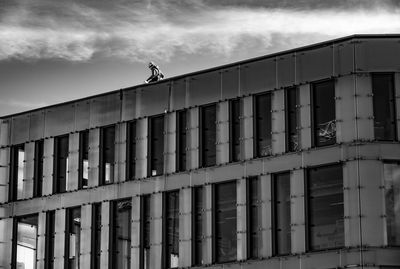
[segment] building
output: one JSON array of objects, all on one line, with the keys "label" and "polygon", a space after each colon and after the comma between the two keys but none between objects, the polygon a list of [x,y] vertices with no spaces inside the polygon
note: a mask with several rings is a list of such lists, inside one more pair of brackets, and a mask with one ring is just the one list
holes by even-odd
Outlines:
[{"label": "building", "polygon": [[204,267],[215,268],[400,268],[400,35],[356,35],[168,79],[149,85],[141,85],[79,100],[3,117],[0,125],[0,268],[52,268],[151,269]]}]

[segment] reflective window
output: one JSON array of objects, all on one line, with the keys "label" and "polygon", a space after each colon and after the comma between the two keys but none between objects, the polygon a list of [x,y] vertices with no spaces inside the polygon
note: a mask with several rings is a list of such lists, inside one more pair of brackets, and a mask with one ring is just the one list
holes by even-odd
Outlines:
[{"label": "reflective window", "polygon": [[66,191],[66,189],[68,178],[68,163],[69,143],[69,139],[68,134],[64,136],[60,136],[55,138],[55,148],[54,146],[55,154],[54,170],[53,193],[61,193]]},{"label": "reflective window", "polygon": [[141,231],[140,264],[140,268],[143,269],[150,269],[150,236],[151,214],[151,196],[149,195],[145,195],[141,197]]},{"label": "reflective window", "polygon": [[34,182],[33,197],[38,197],[42,196],[42,192],[43,174],[43,166],[44,146],[44,142],[43,140],[39,140],[35,142],[35,146],[34,169]]},{"label": "reflective window", "polygon": [[46,212],[46,218],[45,239],[45,269],[53,269],[54,267],[54,250],[55,230],[55,211],[50,211]]},{"label": "reflective window", "polygon": [[23,217],[16,219],[14,225],[14,234],[18,240],[13,241],[13,247],[12,268],[36,269],[37,253],[37,247],[38,225],[38,218],[36,214],[35,216]]},{"label": "reflective window", "polygon": [[274,188],[273,193],[274,198],[273,201],[273,216],[274,222],[273,226],[274,245],[274,255],[283,255],[291,253],[291,229],[290,198],[290,173],[281,173],[275,175],[273,184]]},{"label": "reflective window", "polygon": [[177,150],[176,149],[177,158],[176,162],[177,166],[177,171],[185,171],[186,169],[186,141],[187,116],[187,110],[182,110],[177,112],[177,138],[176,142]]},{"label": "reflective window", "polygon": [[78,185],[79,189],[84,189],[88,187],[89,162],[88,155],[89,157],[89,131],[83,131],[81,132],[80,133],[80,138],[79,144],[80,142],[79,151],[79,181]]},{"label": "reflective window", "polygon": [[100,136],[100,185],[108,184],[113,183],[114,179],[114,173],[115,151],[115,126],[110,126],[101,129]]},{"label": "reflective window", "polygon": [[112,206],[111,231],[111,237],[110,241],[111,245],[111,259],[110,263],[111,265],[111,269],[130,269],[131,257],[131,214],[132,204],[131,200],[125,200],[113,202]]},{"label": "reflective window", "polygon": [[192,214],[193,220],[193,239],[194,237],[192,248],[193,246],[193,265],[204,265],[203,257],[203,253],[202,249],[204,232],[203,225],[203,212],[205,208],[204,201],[204,190],[202,186],[193,188],[193,211],[192,209],[193,215]]},{"label": "reflective window", "polygon": [[11,163],[10,168],[11,168],[10,172],[9,193],[9,201],[14,201],[18,199],[23,199],[23,189],[24,171],[25,151],[24,144],[20,145],[12,146],[11,149]]},{"label": "reflective window", "polygon": [[298,107],[299,105],[299,90],[295,87],[287,88],[285,94],[286,92],[285,99],[286,97],[285,103],[286,125],[286,146],[288,152],[296,151],[300,150],[300,133],[298,127],[300,125],[299,120],[300,120]]},{"label": "reflective window", "polygon": [[385,195],[386,221],[387,243],[390,246],[400,246],[400,163],[384,163],[384,173]]},{"label": "reflective window", "polygon": [[166,238],[164,246],[165,259],[165,268],[177,268],[179,265],[179,191],[173,191],[165,193],[165,203],[164,221],[166,233]]},{"label": "reflective window", "polygon": [[228,183],[215,184],[215,195],[214,199],[215,203],[215,232],[214,237],[215,253],[214,257],[216,262],[220,263],[224,262],[235,261],[237,256],[237,215],[236,182],[228,182]]},{"label": "reflective window", "polygon": [[136,159],[136,121],[132,121],[128,123],[127,128],[127,162],[126,160],[127,166],[127,170],[126,168],[127,176],[127,180],[133,180],[135,179]]},{"label": "reflective window", "polygon": [[344,247],[344,225],[343,221],[344,217],[343,190],[342,165],[335,165],[333,166],[327,166],[308,169],[308,179],[307,183],[308,189],[308,195],[307,199],[308,205],[308,232],[309,236],[308,247],[309,250],[316,250]]},{"label": "reflective window", "polygon": [[162,114],[161,116],[151,117],[149,120],[149,149],[148,151],[150,155],[149,158],[149,176],[155,176],[163,174],[164,165],[164,117]]},{"label": "reflective window", "polygon": [[252,177],[248,179],[248,204],[247,202],[248,209],[248,258],[256,258],[260,257],[260,252],[261,246],[260,241],[262,237],[261,231],[261,203],[260,182],[259,177]]},{"label": "reflective window", "polygon": [[313,134],[313,145],[317,147],[331,145],[336,143],[335,100],[335,89],[334,80],[330,80],[312,84],[312,103],[313,118],[312,122],[313,126],[312,130]]},{"label": "reflective window", "polygon": [[201,107],[200,122],[200,167],[207,167],[212,166],[216,164],[216,104],[211,104],[213,105],[209,105]]},{"label": "reflective window", "polygon": [[101,245],[101,203],[95,203],[92,207],[92,218],[91,235],[92,233],[91,247],[92,251],[91,252],[91,268],[94,269],[100,269],[100,265]]},{"label": "reflective window", "polygon": [[72,269],[79,269],[80,251],[80,246],[81,232],[80,234],[81,226],[81,207],[71,208],[67,209],[66,238],[65,257],[67,265],[67,268]]},{"label": "reflective window", "polygon": [[231,161],[236,162],[236,161],[240,161],[241,157],[240,144],[240,128],[241,106],[241,100],[239,99],[235,99],[230,102],[230,153]]},{"label": "reflective window", "polygon": [[255,140],[255,149],[256,157],[261,157],[271,155],[272,151],[271,138],[272,140],[271,113],[271,93],[267,93],[255,96],[255,106],[254,110],[255,114],[254,120]]},{"label": "reflective window", "polygon": [[380,140],[396,140],[396,122],[395,101],[396,103],[394,92],[393,78],[393,74],[373,74],[372,77],[373,106],[374,114],[374,127],[375,139]]}]

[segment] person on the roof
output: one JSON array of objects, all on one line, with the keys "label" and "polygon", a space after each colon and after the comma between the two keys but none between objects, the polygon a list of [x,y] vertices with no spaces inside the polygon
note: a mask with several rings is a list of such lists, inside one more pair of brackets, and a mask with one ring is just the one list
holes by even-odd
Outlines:
[{"label": "person on the roof", "polygon": [[157,65],[156,65],[152,62],[151,61],[148,65],[152,73],[150,77],[148,79],[143,82],[145,83],[149,83],[159,81],[163,79],[164,77],[163,73],[161,71]]}]

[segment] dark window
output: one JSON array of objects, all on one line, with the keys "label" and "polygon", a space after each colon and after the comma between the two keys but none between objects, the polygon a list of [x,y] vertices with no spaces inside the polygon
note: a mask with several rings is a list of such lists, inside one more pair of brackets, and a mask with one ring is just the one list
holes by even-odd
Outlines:
[{"label": "dark window", "polygon": [[299,144],[300,140],[300,134],[298,129],[299,123],[299,113],[298,109],[299,103],[299,90],[295,87],[286,89],[285,102],[286,127],[286,147],[288,152],[296,151],[300,150]]},{"label": "dark window", "polygon": [[202,249],[204,232],[203,223],[203,213],[205,209],[204,200],[204,190],[202,186],[193,188],[193,201],[192,205],[193,207],[192,212],[193,234],[192,249],[193,265],[204,265],[203,257],[203,253]]},{"label": "dark window", "polygon": [[46,212],[46,218],[45,239],[45,269],[53,269],[54,267],[54,250],[55,230],[55,211],[50,211]]},{"label": "dark window", "polygon": [[69,143],[69,139],[68,134],[64,136],[56,137],[55,140],[55,148],[54,146],[55,152],[54,172],[53,187],[53,193],[62,193],[66,191],[66,187],[68,174],[68,163]]},{"label": "dark window", "polygon": [[391,141],[396,140],[396,116],[395,105],[396,101],[394,91],[393,74],[373,74],[372,77],[373,106],[374,114],[374,131],[376,140],[387,140]]},{"label": "dark window", "polygon": [[274,251],[274,255],[283,255],[291,253],[291,225],[290,196],[290,173],[288,172],[274,175],[273,184],[273,218],[274,222],[273,225]]},{"label": "dark window", "polygon": [[37,247],[38,225],[38,219],[37,215],[32,215],[34,216],[19,217],[14,220],[13,238],[16,238],[12,242],[12,268],[36,268],[37,256]]},{"label": "dark window", "polygon": [[261,248],[260,241],[262,237],[261,230],[261,201],[260,182],[259,177],[252,177],[248,179],[248,184],[247,189],[248,193],[247,197],[248,199],[247,203],[248,217],[248,257],[252,259],[260,257],[260,250]]},{"label": "dark window", "polygon": [[92,233],[91,247],[92,251],[91,252],[91,268],[94,269],[99,269],[100,267],[101,245],[101,210],[101,203],[95,203],[92,207],[92,220],[91,235]]},{"label": "dark window", "polygon": [[38,197],[42,196],[42,192],[43,174],[43,166],[44,146],[44,142],[43,140],[39,140],[35,142],[35,146],[34,169],[34,182],[33,197]]},{"label": "dark window", "polygon": [[344,245],[344,226],[343,219],[344,215],[343,194],[343,190],[342,165],[335,165],[333,166],[328,166],[308,169],[308,178],[307,182],[308,196],[307,200],[308,206],[308,250],[314,250],[327,249],[343,247]]},{"label": "dark window", "polygon": [[255,106],[254,111],[255,116],[254,120],[255,140],[255,150],[256,157],[260,157],[267,156],[272,154],[272,133],[271,135],[272,130],[272,126],[271,122],[272,118],[271,114],[271,93],[266,93],[261,95],[257,95],[255,98]]},{"label": "dark window", "polygon": [[81,232],[80,234],[81,226],[81,207],[71,208],[67,209],[66,222],[66,227],[65,250],[65,268],[71,269],[75,269],[79,268],[80,252],[80,244]]},{"label": "dark window", "polygon": [[131,257],[131,215],[132,203],[130,199],[129,200],[125,200],[113,202],[112,206],[110,240],[111,247],[110,254],[111,255],[110,260],[111,269],[130,269]]},{"label": "dark window", "polygon": [[200,122],[200,166],[205,167],[212,166],[216,164],[216,104],[201,107]]},{"label": "dark window", "polygon": [[135,180],[136,158],[136,121],[132,121],[128,123],[127,128],[127,159],[126,163],[127,165],[126,169],[127,175],[127,180]]},{"label": "dark window", "polygon": [[150,239],[151,211],[151,206],[150,208],[151,202],[151,196],[149,195],[145,195],[141,197],[141,212],[140,210],[141,218],[141,236],[140,241],[141,239],[140,248],[140,268],[143,269],[150,269]]},{"label": "dark window", "polygon": [[216,262],[219,263],[235,261],[237,257],[237,216],[236,182],[230,182],[226,183],[215,184],[215,195],[214,199],[215,203],[214,216],[215,221],[214,240],[214,257]]},{"label": "dark window", "polygon": [[114,179],[114,174],[115,152],[115,126],[110,126],[101,129],[100,136],[100,185],[103,185],[113,183]]},{"label": "dark window", "polygon": [[176,152],[177,160],[176,158],[177,167],[177,171],[185,171],[186,169],[186,139],[187,117],[187,110],[182,110],[177,112],[177,137],[176,144],[177,148]]},{"label": "dark window", "polygon": [[79,144],[80,142],[79,151],[79,181],[78,185],[79,189],[83,189],[88,187],[89,162],[89,131],[83,131],[81,132],[80,133],[80,138]]},{"label": "dark window", "polygon": [[165,234],[164,254],[165,260],[165,268],[177,268],[179,264],[179,191],[172,191],[165,194],[165,210],[163,216],[164,216]]},{"label": "dark window", "polygon": [[234,162],[239,161],[240,161],[241,157],[240,136],[240,132],[241,104],[241,100],[239,99],[235,99],[230,102],[230,160]]},{"label": "dark window", "polygon": [[9,194],[9,201],[15,201],[19,199],[23,198],[23,191],[24,169],[24,165],[25,153],[24,144],[19,145],[11,146],[11,157],[10,155],[11,163],[10,167]]},{"label": "dark window", "polygon": [[334,80],[330,80],[312,84],[312,112],[313,118],[312,122],[313,126],[312,130],[313,134],[313,146],[317,147],[331,145],[336,143],[336,125],[335,118],[336,120],[335,111],[335,89]]},{"label": "dark window", "polygon": [[155,176],[163,174],[164,152],[164,117],[162,114],[161,116],[151,117],[149,120],[149,144],[148,142],[149,147],[148,151],[150,155],[149,158],[149,170],[148,172],[149,176]]},{"label": "dark window", "polygon": [[385,195],[385,210],[386,222],[387,244],[390,246],[400,246],[400,182],[400,162],[395,162],[393,163],[384,163],[384,173]]}]

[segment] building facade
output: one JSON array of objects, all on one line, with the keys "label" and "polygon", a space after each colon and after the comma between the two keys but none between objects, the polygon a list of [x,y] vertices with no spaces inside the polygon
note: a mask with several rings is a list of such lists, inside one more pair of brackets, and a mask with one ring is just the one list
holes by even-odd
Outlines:
[{"label": "building facade", "polygon": [[75,268],[109,269],[228,268],[400,268],[400,35],[357,35],[168,79],[149,85],[141,85],[75,101],[3,117],[0,122],[0,268],[50,269]]}]

